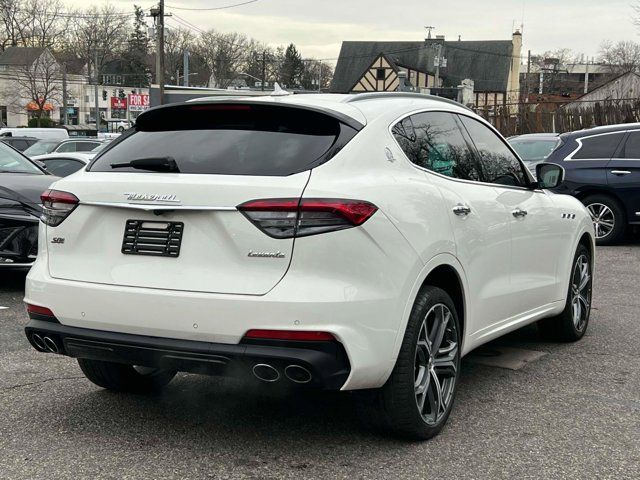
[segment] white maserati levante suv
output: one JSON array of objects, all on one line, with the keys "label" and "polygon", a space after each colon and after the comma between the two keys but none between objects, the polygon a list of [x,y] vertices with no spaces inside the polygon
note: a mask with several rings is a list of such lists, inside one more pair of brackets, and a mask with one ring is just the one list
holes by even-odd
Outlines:
[{"label": "white maserati levante suv", "polygon": [[89,380],[104,388],[142,393],[164,387],[178,371],[243,377],[264,383],[354,391],[362,415],[378,426],[407,437],[425,439],[439,432],[450,414],[456,392],[461,357],[486,342],[535,321],[546,337],[570,342],[582,338],[589,322],[594,248],[593,222],[582,204],[575,198],[546,191],[562,182],[563,168],[552,164],[539,164],[536,182],[508,144],[490,125],[457,103],[425,95],[422,94],[296,95],[226,100],[208,99],[150,109],[139,117],[134,127],[82,170],[53,184],[42,196],[45,211],[40,225],[38,257],[27,278],[25,301],[30,319],[25,332],[34,349],[75,357]]}]

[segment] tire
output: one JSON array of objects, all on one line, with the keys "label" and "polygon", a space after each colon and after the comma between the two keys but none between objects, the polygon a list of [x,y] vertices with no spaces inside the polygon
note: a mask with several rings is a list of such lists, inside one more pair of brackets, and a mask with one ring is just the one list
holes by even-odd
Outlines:
[{"label": "tire", "polygon": [[[414,304],[394,370],[382,389],[355,392],[359,416],[366,426],[392,433],[405,438],[416,440],[426,440],[438,434],[445,424],[453,406],[460,367],[460,342],[461,336],[458,316],[452,300],[443,289],[425,285],[420,291]],[[430,355],[431,346],[437,342],[435,324],[445,324],[445,328],[439,330],[441,340],[438,354]],[[434,401],[439,390],[441,402]],[[418,405],[423,404],[422,411]]]},{"label": "tire", "polygon": [[[582,201],[589,211],[592,217],[596,231],[596,241],[597,245],[612,245],[620,242],[624,236],[626,225],[626,220],[624,210],[618,201],[612,197],[605,195],[598,194],[585,197]],[[614,223],[612,227],[608,226],[610,222]]]},{"label": "tire", "polygon": [[172,380],[176,373],[175,371],[156,369],[152,369],[117,363],[85,359],[78,359],[79,365],[85,376],[93,383],[103,388],[120,392],[141,393],[145,393],[158,392]]},{"label": "tire", "polygon": [[[583,245],[579,245],[573,260],[565,308],[560,315],[538,321],[538,327],[541,334],[547,340],[566,342],[574,342],[580,340],[584,335],[587,329],[591,310],[592,290],[592,260],[588,249]],[[579,305],[579,309],[573,305]]]}]

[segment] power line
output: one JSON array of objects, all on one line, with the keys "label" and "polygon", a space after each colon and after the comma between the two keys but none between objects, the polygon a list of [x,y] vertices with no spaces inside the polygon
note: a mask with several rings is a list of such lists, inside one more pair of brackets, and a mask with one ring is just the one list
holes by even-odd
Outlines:
[{"label": "power line", "polygon": [[243,2],[225,6],[217,7],[197,8],[183,7],[179,7],[171,5],[165,5],[169,8],[178,10],[191,11],[211,11],[227,9],[233,8],[249,4],[258,2],[260,0],[250,0]]}]

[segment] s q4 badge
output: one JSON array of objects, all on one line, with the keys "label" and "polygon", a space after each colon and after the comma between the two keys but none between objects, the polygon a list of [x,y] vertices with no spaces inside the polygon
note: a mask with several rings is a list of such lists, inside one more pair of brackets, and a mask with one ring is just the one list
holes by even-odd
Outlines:
[{"label": "s q4 badge", "polygon": [[51,241],[52,244],[64,244],[65,242],[65,238],[59,237],[53,237]]}]

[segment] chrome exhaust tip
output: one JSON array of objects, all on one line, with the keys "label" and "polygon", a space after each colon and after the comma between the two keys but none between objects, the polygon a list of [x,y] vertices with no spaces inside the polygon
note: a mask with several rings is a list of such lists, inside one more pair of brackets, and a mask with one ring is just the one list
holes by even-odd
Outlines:
[{"label": "chrome exhaust tip", "polygon": [[59,353],[59,349],[57,343],[52,338],[48,337],[44,337],[44,339],[43,340],[47,350],[52,353]]},{"label": "chrome exhaust tip", "polygon": [[39,350],[43,352],[49,351],[45,344],[44,340],[39,334],[35,333],[31,336],[32,344]]},{"label": "chrome exhaust tip", "polygon": [[291,381],[295,383],[302,384],[309,383],[312,379],[312,374],[305,368],[301,366],[297,365],[290,365],[285,368],[284,372],[286,377]]},{"label": "chrome exhaust tip", "polygon": [[271,383],[276,381],[280,379],[280,374],[277,369],[270,365],[266,364],[256,364],[253,368],[253,373],[255,377],[262,381]]}]

